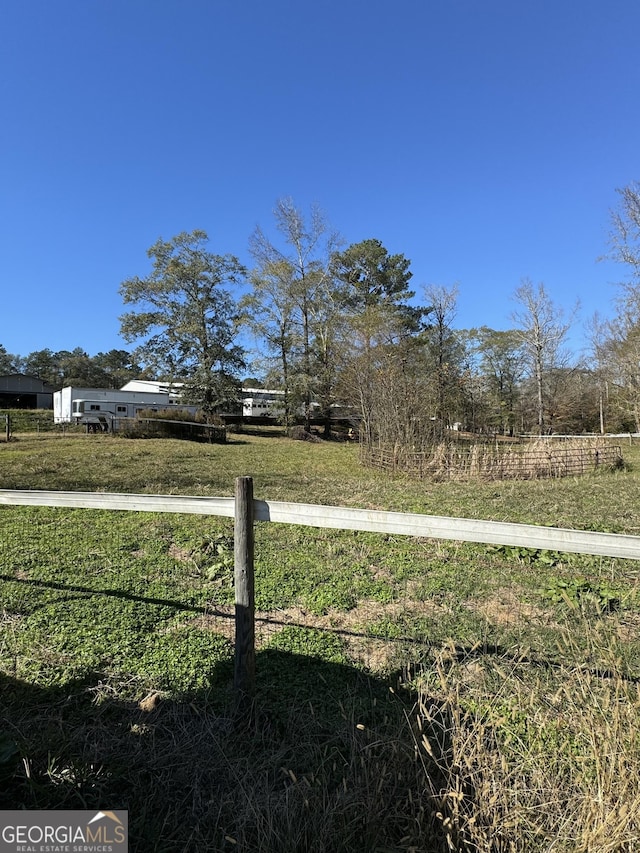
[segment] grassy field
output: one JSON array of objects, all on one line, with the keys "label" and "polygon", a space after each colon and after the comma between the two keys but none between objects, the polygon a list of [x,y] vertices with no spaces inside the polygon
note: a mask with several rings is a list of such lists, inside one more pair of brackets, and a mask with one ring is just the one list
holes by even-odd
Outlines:
[{"label": "grassy field", "polygon": [[[222,518],[5,506],[0,512],[0,808],[129,808],[133,850],[354,851],[632,851],[640,847],[640,562],[269,524],[256,527],[257,691],[252,723],[234,716],[232,694],[232,522]],[[422,483],[362,468],[352,444],[294,442],[275,432],[232,436],[225,447],[164,440],[132,441],[99,435],[18,434],[10,444],[0,443],[0,488],[96,490],[162,494],[232,495],[236,476],[251,475],[256,498],[398,510],[638,534],[640,530],[640,445],[623,444],[626,469],[555,481]]]}]

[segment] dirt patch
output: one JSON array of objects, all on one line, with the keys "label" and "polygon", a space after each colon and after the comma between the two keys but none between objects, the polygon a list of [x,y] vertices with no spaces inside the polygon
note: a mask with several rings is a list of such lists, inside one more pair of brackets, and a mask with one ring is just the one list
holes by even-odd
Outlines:
[{"label": "dirt patch", "polygon": [[[350,656],[375,671],[386,669],[397,654],[398,644],[416,641],[413,637],[382,638],[369,635],[366,626],[387,619],[394,621],[429,615],[436,615],[444,610],[441,606],[431,601],[420,602],[403,600],[384,604],[371,600],[362,600],[356,608],[348,611],[330,611],[325,614],[314,614],[298,606],[272,611],[256,611],[255,618],[256,649],[265,648],[274,635],[289,626],[330,631],[341,637]],[[235,634],[235,605],[214,605],[203,615],[194,620],[193,624],[206,630],[212,630],[233,641]]]},{"label": "dirt patch", "polygon": [[504,588],[496,591],[492,597],[484,601],[478,602],[469,602],[467,605],[469,609],[485,617],[488,621],[501,626],[513,626],[522,620],[548,622],[550,617],[549,613],[543,609],[518,598],[517,591],[511,588]]},{"label": "dirt patch", "polygon": [[178,562],[187,563],[192,561],[192,552],[188,549],[179,546],[175,543],[171,543],[168,550],[168,553],[170,557]]},{"label": "dirt patch", "polygon": [[620,617],[619,625],[617,627],[617,633],[620,639],[625,642],[637,642],[640,637],[640,614],[636,613],[626,612]]}]

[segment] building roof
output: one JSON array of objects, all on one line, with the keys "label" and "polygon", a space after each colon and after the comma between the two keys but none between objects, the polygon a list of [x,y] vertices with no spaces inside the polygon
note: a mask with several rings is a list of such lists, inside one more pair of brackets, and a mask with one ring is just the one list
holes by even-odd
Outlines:
[{"label": "building roof", "polygon": [[9,391],[27,391],[33,393],[54,393],[54,387],[38,377],[21,373],[13,373],[0,376],[0,390]]}]

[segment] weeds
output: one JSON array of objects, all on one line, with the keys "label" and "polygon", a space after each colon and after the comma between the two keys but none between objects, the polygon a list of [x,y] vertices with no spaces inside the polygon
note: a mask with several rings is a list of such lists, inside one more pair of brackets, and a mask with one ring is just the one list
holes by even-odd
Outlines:
[{"label": "weeds", "polygon": [[[452,849],[482,851],[634,851],[640,839],[640,796],[637,789],[640,760],[638,685],[613,668],[604,679],[582,669],[561,665],[550,675],[533,672],[527,663],[486,661],[475,669],[473,685],[460,678],[459,668],[466,662],[451,663],[445,654],[434,661],[440,695],[436,704],[429,689],[418,687],[413,730],[416,744],[424,751],[425,776],[431,781],[430,793],[438,805],[438,813]],[[498,665],[502,673],[502,687],[496,689],[490,672]],[[570,646],[562,650],[570,659],[577,651]]]},{"label": "weeds", "polygon": [[594,606],[599,612],[612,612],[619,609],[621,605],[621,595],[620,588],[607,583],[595,584],[581,576],[567,580],[559,578],[553,580],[542,592],[554,604],[563,603],[572,608]]}]

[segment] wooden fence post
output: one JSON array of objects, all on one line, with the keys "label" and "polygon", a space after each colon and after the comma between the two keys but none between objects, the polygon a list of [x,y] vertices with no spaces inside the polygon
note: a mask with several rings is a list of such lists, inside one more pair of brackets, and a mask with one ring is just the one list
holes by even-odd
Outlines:
[{"label": "wooden fence post", "polygon": [[239,709],[249,711],[255,686],[255,607],[254,584],[254,526],[253,481],[251,477],[237,477],[235,483],[234,567],[235,597],[235,651],[234,684]]},{"label": "wooden fence post", "polygon": [[6,442],[9,443],[11,436],[11,424],[10,415],[8,412],[5,417],[6,417]]}]

